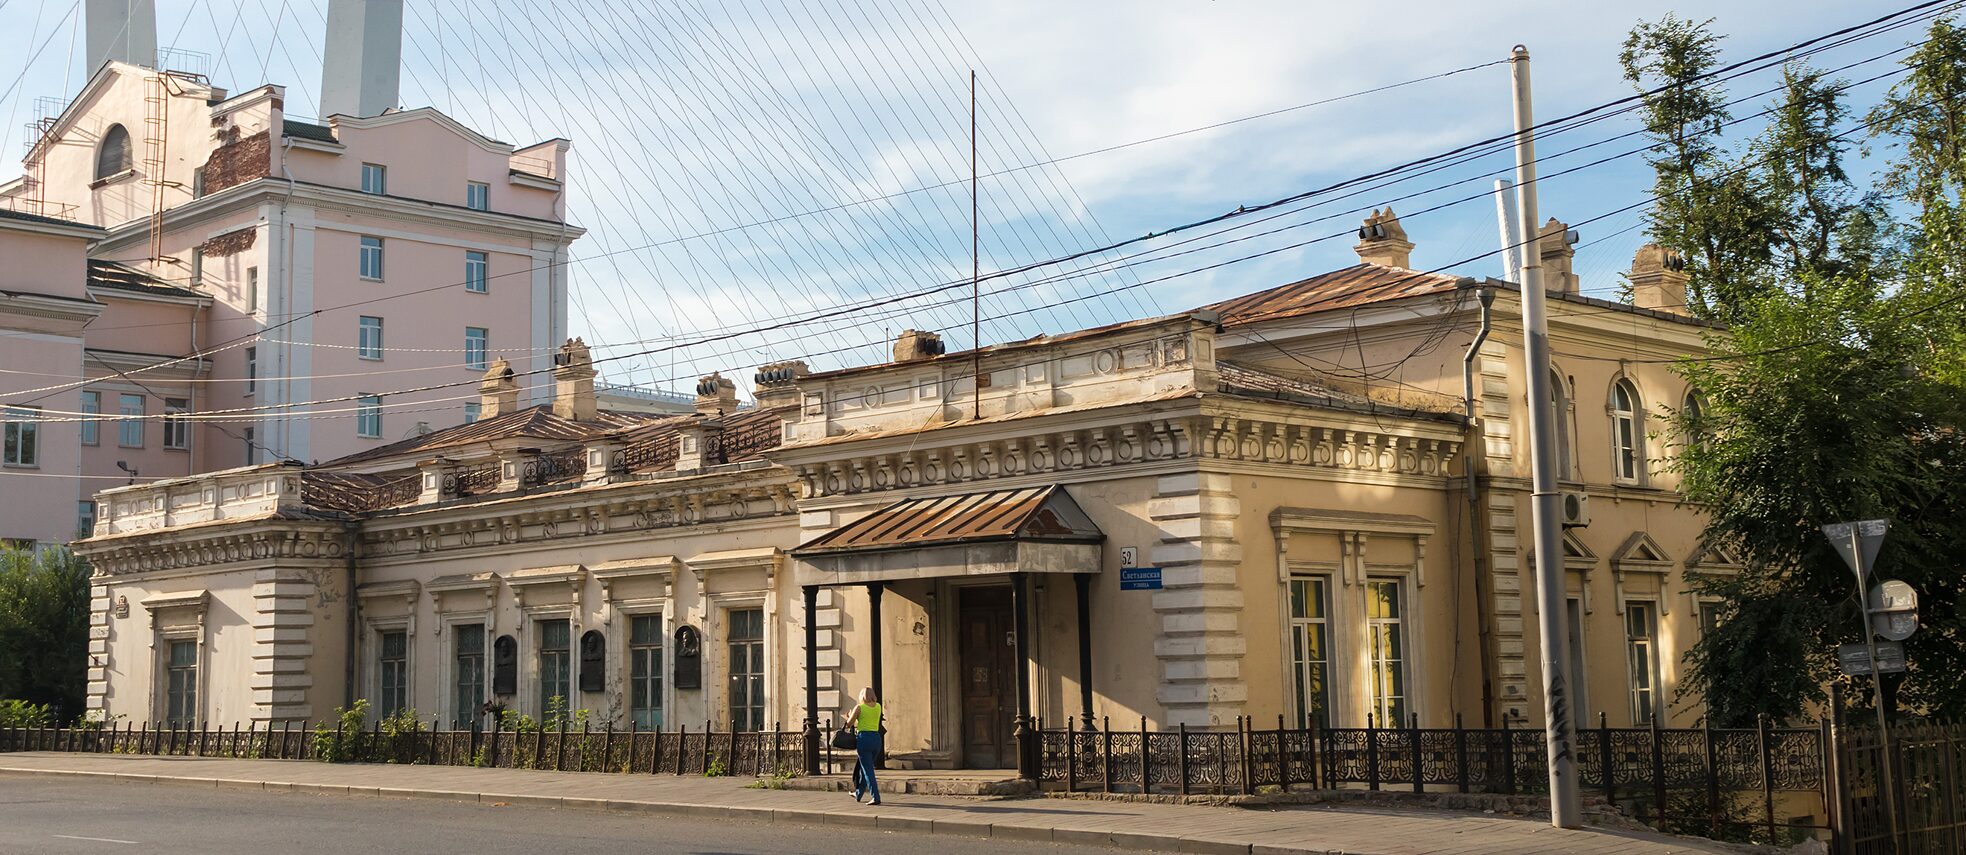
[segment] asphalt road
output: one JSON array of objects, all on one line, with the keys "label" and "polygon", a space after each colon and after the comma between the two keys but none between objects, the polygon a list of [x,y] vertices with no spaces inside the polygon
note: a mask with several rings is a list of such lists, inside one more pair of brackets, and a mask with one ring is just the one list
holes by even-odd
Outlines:
[{"label": "asphalt road", "polygon": [[[188,855],[308,855],[312,853],[467,853],[471,855],[571,855],[575,853],[691,853],[695,855],[777,855],[784,852],[829,855],[919,855],[929,846],[939,855],[1112,855],[1113,849],[825,827],[622,814],[580,810],[484,805],[428,800],[220,790],[118,781],[72,781],[0,776],[0,853]],[[855,808],[842,794],[842,811]]]}]

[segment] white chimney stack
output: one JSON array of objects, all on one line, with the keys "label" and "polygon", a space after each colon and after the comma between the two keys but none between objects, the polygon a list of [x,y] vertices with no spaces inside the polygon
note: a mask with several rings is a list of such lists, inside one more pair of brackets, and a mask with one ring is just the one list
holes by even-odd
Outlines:
[{"label": "white chimney stack", "polygon": [[330,0],[327,18],[320,119],[339,114],[360,118],[373,117],[398,106],[404,0]]},{"label": "white chimney stack", "polygon": [[91,76],[107,62],[117,61],[152,69],[157,63],[156,18],[153,0],[88,0],[85,12],[86,29],[87,73]]}]

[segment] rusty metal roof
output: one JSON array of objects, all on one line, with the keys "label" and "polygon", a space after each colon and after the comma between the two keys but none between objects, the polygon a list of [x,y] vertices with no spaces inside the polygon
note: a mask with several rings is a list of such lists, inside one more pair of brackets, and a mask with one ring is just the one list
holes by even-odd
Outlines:
[{"label": "rusty metal roof", "polygon": [[1224,324],[1229,325],[1296,316],[1416,296],[1449,292],[1459,287],[1462,277],[1369,263],[1361,264],[1212,304],[1206,308],[1220,313]]},{"label": "rusty metal roof", "polygon": [[1061,486],[1045,486],[903,500],[834,530],[799,547],[793,554],[799,556],[850,551],[869,551],[1012,540],[1097,543],[1105,536]]}]

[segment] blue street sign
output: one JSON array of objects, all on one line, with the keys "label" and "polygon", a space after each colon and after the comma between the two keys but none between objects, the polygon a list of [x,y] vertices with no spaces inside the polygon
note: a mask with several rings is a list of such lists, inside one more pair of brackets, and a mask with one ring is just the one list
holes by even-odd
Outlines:
[{"label": "blue street sign", "polygon": [[1161,568],[1157,567],[1120,568],[1120,590],[1158,590],[1162,588]]}]

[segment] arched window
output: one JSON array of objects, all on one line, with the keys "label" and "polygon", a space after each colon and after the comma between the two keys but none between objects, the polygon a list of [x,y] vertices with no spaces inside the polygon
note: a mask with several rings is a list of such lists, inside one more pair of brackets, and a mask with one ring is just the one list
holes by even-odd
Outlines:
[{"label": "arched window", "polygon": [[1550,380],[1551,386],[1551,400],[1554,411],[1553,425],[1555,436],[1553,445],[1556,457],[1556,476],[1558,480],[1571,480],[1571,433],[1570,426],[1571,412],[1570,401],[1561,372],[1552,371]]},{"label": "arched window", "polygon": [[1641,464],[1644,458],[1643,437],[1639,396],[1630,381],[1621,379],[1613,387],[1611,405],[1614,460],[1614,476],[1617,480],[1636,483],[1641,479]]},{"label": "arched window", "polygon": [[111,125],[103,135],[97,153],[95,173],[95,180],[102,180],[130,170],[132,166],[129,134],[121,124]]},{"label": "arched window", "polygon": [[1684,439],[1688,447],[1703,447],[1709,435],[1706,423],[1706,404],[1700,391],[1696,388],[1689,388],[1685,395],[1681,410],[1681,419],[1687,431]]}]

